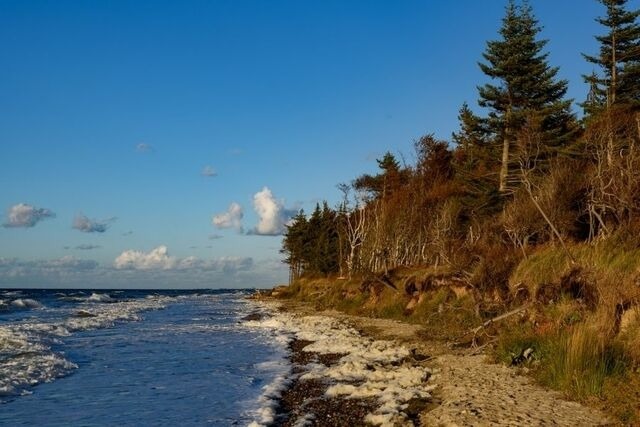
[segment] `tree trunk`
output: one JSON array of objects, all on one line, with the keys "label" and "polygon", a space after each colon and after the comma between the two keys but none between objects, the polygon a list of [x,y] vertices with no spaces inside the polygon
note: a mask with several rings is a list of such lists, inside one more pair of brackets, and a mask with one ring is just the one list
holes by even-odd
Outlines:
[{"label": "tree trunk", "polygon": [[616,35],[613,31],[611,43],[612,42],[611,50],[612,49],[611,79],[609,91],[608,107],[615,103],[616,98],[617,76],[617,57],[616,53],[617,48],[616,43]]},{"label": "tree trunk", "polygon": [[[511,106],[509,106],[504,116],[505,120],[505,125],[503,141],[503,146],[501,164],[500,172],[499,177],[499,190],[502,194],[507,190],[508,168],[510,154],[511,136]],[[511,96],[508,97],[511,99]]]},{"label": "tree trunk", "polygon": [[510,130],[508,126],[505,131],[503,142],[502,158],[501,162],[501,166],[499,178],[499,191],[504,192],[506,191],[508,172],[508,164],[510,152],[510,136],[509,134]]}]

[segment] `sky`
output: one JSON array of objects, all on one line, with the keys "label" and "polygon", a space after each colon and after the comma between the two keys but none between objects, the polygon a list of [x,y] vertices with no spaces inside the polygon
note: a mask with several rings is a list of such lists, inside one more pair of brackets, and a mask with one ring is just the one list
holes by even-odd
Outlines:
[{"label": "sky", "polygon": [[[63,1],[0,0],[0,223],[0,287],[165,288],[217,288],[266,287],[287,281],[287,271],[279,252],[284,226],[292,212],[302,208],[309,213],[319,200],[335,205],[341,197],[336,185],[376,171],[376,160],[388,150],[410,162],[413,141],[428,132],[447,140],[457,128],[457,113],[464,100],[477,112],[477,86],[487,81],[477,66],[488,40],[496,39],[506,0],[356,1]],[[530,1],[543,28],[551,65],[560,66],[560,77],[569,80],[569,97],[582,102],[588,91],[580,76],[593,70],[580,55],[598,49],[593,36],[603,31],[593,19],[604,12],[596,0]],[[629,1],[630,7],[640,8],[640,1]]]}]

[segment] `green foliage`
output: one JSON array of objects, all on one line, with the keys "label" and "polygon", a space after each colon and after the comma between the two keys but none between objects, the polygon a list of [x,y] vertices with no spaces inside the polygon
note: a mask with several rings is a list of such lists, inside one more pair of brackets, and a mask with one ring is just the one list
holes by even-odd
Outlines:
[{"label": "green foliage", "polygon": [[292,223],[288,226],[283,240],[281,252],[286,255],[285,262],[290,265],[291,282],[305,274],[326,276],[338,272],[340,267],[340,258],[338,228],[338,213],[331,209],[325,201],[321,209],[319,203],[308,220],[303,211],[293,218]]},{"label": "green foliage", "polygon": [[[571,245],[569,249],[579,265],[589,269],[598,278],[602,285],[599,292],[603,295],[613,294],[626,295],[633,292],[638,271],[640,270],[640,247],[630,247],[628,241],[622,236],[618,235],[613,238],[593,244]],[[561,278],[567,274],[572,267],[571,261],[563,250],[556,246],[548,246],[539,250],[518,264],[510,278],[512,286],[523,284],[528,288],[530,295],[535,295],[542,286],[548,284],[558,284]]]},{"label": "green foliage", "polygon": [[544,146],[543,152],[548,155],[555,149],[566,145],[577,129],[576,120],[570,110],[571,101],[564,98],[568,85],[567,80],[557,80],[558,68],[548,65],[548,53],[542,52],[547,42],[537,38],[540,28],[529,3],[519,6],[513,0],[509,0],[500,30],[501,39],[487,42],[487,48],[483,56],[485,62],[479,63],[481,70],[494,81],[479,87],[479,105],[489,109],[489,114],[486,120],[487,128],[494,136],[496,143],[501,144],[502,148],[499,188],[503,193],[513,184],[509,178],[512,167],[512,144],[531,116],[536,117]]},{"label": "green foliage", "polygon": [[571,100],[564,100],[568,85],[567,80],[557,80],[558,67],[548,66],[548,53],[542,53],[547,41],[537,39],[540,28],[531,8],[528,4],[519,7],[511,0],[508,4],[500,31],[501,39],[487,42],[487,49],[483,56],[486,62],[479,64],[482,71],[488,76],[497,81],[498,85],[489,83],[479,88],[479,105],[490,109],[488,122],[489,128],[495,135],[501,135],[505,132],[514,132],[521,128],[524,123],[527,112],[532,110],[543,114],[543,130],[552,134],[555,145],[564,142],[573,130],[574,119],[570,111]]},{"label": "green foliage", "polygon": [[600,44],[598,54],[594,56],[590,55],[584,55],[585,59],[599,68],[600,74],[594,73],[582,77],[589,84],[591,89],[587,101],[582,104],[586,114],[592,115],[616,103],[628,103],[640,105],[640,26],[636,21],[640,14],[640,10],[628,10],[627,0],[598,0],[606,9],[606,15],[595,20],[605,28],[606,33],[595,38]]},{"label": "green foliage", "polygon": [[354,190],[365,192],[370,194],[375,198],[385,198],[390,196],[402,186],[406,184],[408,171],[401,168],[399,163],[393,154],[387,151],[382,158],[376,160],[380,169],[380,173],[374,176],[365,174],[355,179],[353,183]]},{"label": "green foliage", "polygon": [[383,304],[374,312],[377,317],[392,319],[402,319],[406,317],[404,311],[407,302],[393,299]]},{"label": "green foliage", "polygon": [[535,360],[533,367],[535,376],[541,383],[552,388],[565,391],[573,397],[579,399],[585,399],[592,396],[602,397],[605,383],[609,379],[619,377],[625,374],[627,363],[620,346],[604,340],[597,332],[582,324],[541,335],[536,333],[526,325],[514,326],[501,334],[496,349],[496,357],[504,363],[511,363],[512,357],[527,348],[533,348]]}]

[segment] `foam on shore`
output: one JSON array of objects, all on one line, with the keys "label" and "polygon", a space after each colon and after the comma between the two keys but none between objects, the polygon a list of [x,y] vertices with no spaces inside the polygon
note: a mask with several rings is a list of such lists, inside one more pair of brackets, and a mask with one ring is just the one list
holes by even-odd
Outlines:
[{"label": "foam on shore", "polygon": [[[246,322],[249,327],[262,328],[277,331],[281,336],[314,342],[305,347],[303,351],[325,354],[344,354],[336,363],[329,366],[318,364],[305,365],[305,373],[301,375],[300,380],[317,379],[326,380],[328,384],[327,395],[332,397],[355,398],[375,398],[380,406],[366,417],[367,422],[374,425],[392,426],[405,424],[409,421],[405,412],[411,399],[430,399],[430,391],[435,387],[427,383],[431,371],[427,368],[403,363],[410,354],[409,349],[392,341],[375,340],[361,335],[354,329],[340,320],[326,316],[306,316],[273,310],[274,315],[260,320]],[[254,425],[270,423],[265,419]]]}]

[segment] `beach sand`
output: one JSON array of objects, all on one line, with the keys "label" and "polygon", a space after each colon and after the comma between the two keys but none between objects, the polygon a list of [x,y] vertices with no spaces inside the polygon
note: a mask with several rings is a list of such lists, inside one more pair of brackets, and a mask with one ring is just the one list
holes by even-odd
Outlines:
[{"label": "beach sand", "polygon": [[280,397],[273,425],[294,426],[358,426],[362,425],[491,426],[591,426],[616,425],[607,416],[596,410],[566,399],[559,393],[541,388],[516,368],[489,363],[486,356],[461,350],[453,350],[444,343],[426,339],[419,326],[391,320],[352,316],[333,311],[316,312],[307,306],[287,303],[281,306],[268,327],[288,328],[292,338],[289,344],[292,366],[292,379]]}]

